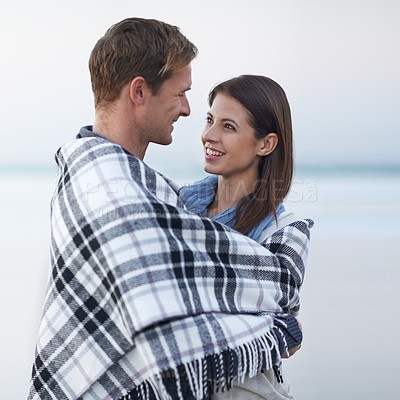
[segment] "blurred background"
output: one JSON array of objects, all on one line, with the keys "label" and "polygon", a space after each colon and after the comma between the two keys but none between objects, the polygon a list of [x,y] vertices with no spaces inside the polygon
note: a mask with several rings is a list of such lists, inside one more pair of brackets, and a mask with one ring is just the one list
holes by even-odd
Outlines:
[{"label": "blurred background", "polygon": [[93,123],[94,109],[87,63],[91,49],[111,25],[129,16],[161,19],[177,26],[199,48],[199,56],[193,63],[193,86],[188,95],[192,110],[190,118],[181,118],[175,126],[173,144],[166,147],[151,145],[144,161],[183,185],[203,176],[200,137],[205,121],[208,91],[218,82],[245,73],[266,75],[282,85],[291,104],[295,139],[296,170],[291,193],[286,200],[286,208],[315,220],[300,313],[305,335],[302,349],[283,366],[296,400],[371,399],[394,399],[400,396],[396,378],[400,369],[400,352],[396,346],[400,331],[397,287],[400,276],[397,249],[400,237],[400,3],[396,0],[252,0],[248,1],[230,0],[192,2],[177,0],[135,1],[73,0],[63,3],[40,0],[4,1],[0,5],[0,37],[1,45],[0,86],[1,139],[0,152],[0,250],[1,254],[0,309],[2,317],[0,399],[26,399],[49,267],[49,205],[57,176],[53,155],[59,146],[74,138],[80,127]]}]

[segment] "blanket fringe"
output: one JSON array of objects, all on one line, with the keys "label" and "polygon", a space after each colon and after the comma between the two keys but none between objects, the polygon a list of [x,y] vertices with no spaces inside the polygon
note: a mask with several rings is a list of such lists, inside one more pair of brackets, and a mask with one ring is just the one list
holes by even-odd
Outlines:
[{"label": "blanket fringe", "polygon": [[226,391],[231,388],[233,379],[243,382],[247,378],[253,377],[265,369],[270,369],[280,362],[280,356],[276,350],[279,346],[273,332],[269,332],[251,342],[245,343],[234,349],[229,348],[219,353],[207,356],[202,359],[179,365],[172,369],[160,373],[146,380],[118,400],[209,400],[213,393]]}]

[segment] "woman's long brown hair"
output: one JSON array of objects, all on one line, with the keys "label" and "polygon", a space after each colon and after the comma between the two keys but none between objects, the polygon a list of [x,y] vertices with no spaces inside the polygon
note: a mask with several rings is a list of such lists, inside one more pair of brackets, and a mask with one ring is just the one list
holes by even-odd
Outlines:
[{"label": "woman's long brown hair", "polygon": [[259,164],[259,178],[252,193],[242,198],[237,206],[235,229],[246,235],[271,212],[277,221],[276,209],[288,193],[291,185],[293,173],[293,140],[291,114],[290,107],[285,93],[281,86],[271,79],[264,76],[252,75],[243,75],[223,82],[214,87],[209,94],[209,105],[211,106],[217,94],[219,93],[233,97],[243,105],[248,112],[250,125],[254,128],[256,138],[264,138],[270,133],[276,133],[278,137],[278,145],[272,153],[261,158]]}]

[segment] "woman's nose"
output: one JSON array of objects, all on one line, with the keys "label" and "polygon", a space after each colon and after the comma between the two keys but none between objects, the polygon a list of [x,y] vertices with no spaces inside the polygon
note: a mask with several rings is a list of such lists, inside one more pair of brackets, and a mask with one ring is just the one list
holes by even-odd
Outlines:
[{"label": "woman's nose", "polygon": [[202,136],[202,140],[204,143],[207,142],[214,142],[218,140],[218,137],[214,128],[212,127],[214,126],[209,126],[207,125],[203,131]]}]

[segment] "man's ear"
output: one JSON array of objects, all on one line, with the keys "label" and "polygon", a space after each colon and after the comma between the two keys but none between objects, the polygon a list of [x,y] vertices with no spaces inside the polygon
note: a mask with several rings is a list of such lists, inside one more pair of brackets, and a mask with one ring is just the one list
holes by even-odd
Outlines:
[{"label": "man's ear", "polygon": [[257,155],[261,156],[265,156],[270,154],[274,151],[278,144],[278,137],[276,133],[269,133],[265,138],[261,139],[261,148],[260,146],[258,153],[257,151]]},{"label": "man's ear", "polygon": [[141,77],[142,76],[137,76],[130,82],[129,89],[130,97],[132,101],[136,104],[141,104],[143,103],[147,93],[150,89],[147,84],[145,78]]}]

